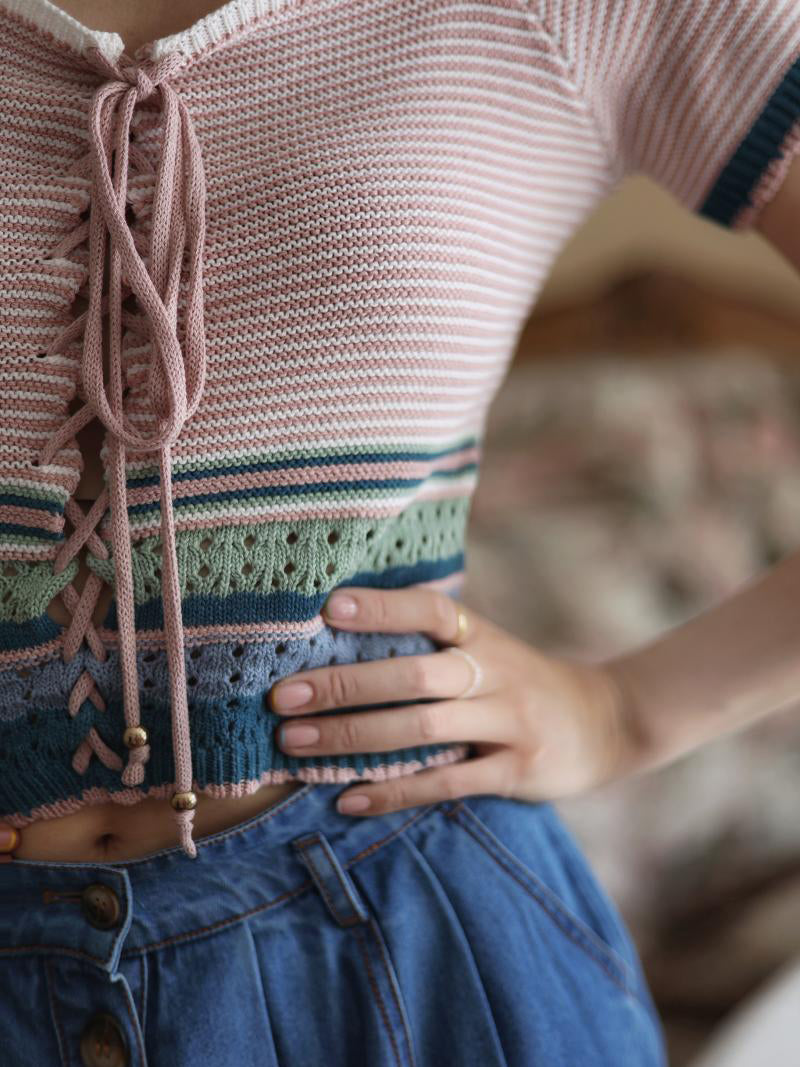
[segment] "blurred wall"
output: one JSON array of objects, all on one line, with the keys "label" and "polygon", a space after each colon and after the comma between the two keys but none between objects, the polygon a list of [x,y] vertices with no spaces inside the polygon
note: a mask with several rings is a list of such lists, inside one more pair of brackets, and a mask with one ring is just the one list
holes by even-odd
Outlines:
[{"label": "blurred wall", "polygon": [[784,311],[800,311],[800,273],[758,233],[734,233],[686,210],[672,195],[645,176],[638,175],[625,180],[576,232],[563,250],[537,302],[537,311],[587,296],[601,288],[620,273],[637,266],[664,267],[697,278],[728,291],[741,292]]}]

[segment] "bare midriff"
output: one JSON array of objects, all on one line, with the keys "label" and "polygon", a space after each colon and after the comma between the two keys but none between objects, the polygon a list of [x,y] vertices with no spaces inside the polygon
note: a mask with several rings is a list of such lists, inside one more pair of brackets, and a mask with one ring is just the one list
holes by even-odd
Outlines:
[{"label": "bare midriff", "polygon": [[[146,797],[131,806],[110,802],[89,805],[69,815],[39,820],[21,829],[21,842],[13,853],[16,858],[62,861],[107,862],[137,858],[178,844],[177,829],[167,797]],[[142,43],[185,29],[199,18],[222,5],[214,0],[181,0],[169,5],[149,1],[133,5],[121,0],[67,0],[57,5],[90,28],[116,32],[122,37],[129,55]],[[197,792],[193,834],[195,841],[205,835],[221,831],[263,811],[302,786],[301,782],[266,784],[248,796],[213,797]],[[77,436],[84,462],[81,478],[75,495],[77,499],[90,502],[96,499],[104,485],[99,451],[105,430],[95,418]],[[103,623],[113,594],[111,588],[104,585],[92,617],[96,625]],[[62,626],[68,624],[70,616],[59,597],[47,607],[47,614]],[[78,572],[72,583],[80,593],[89,571],[83,548],[78,557]],[[109,356],[108,319],[104,320],[104,357]],[[81,296],[73,304],[74,315],[80,315],[87,305]]]}]

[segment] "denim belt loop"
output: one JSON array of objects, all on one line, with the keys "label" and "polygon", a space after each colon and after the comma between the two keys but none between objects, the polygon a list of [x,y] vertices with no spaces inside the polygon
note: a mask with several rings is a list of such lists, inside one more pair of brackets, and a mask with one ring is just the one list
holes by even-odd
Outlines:
[{"label": "denim belt loop", "polygon": [[369,913],[355,885],[338,860],[329,842],[323,833],[316,832],[294,839],[291,843],[308,870],[321,896],[334,920],[343,928],[368,921]]}]

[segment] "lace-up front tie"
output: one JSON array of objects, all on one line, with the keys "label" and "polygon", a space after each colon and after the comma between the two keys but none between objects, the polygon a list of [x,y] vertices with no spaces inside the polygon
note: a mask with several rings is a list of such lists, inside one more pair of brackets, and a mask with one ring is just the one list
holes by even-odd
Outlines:
[{"label": "lace-up front tie", "polygon": [[[84,333],[80,369],[85,403],[58,429],[38,459],[45,464],[94,416],[105,426],[108,452],[105,487],[87,514],[72,498],[65,509],[74,529],[55,559],[55,571],[60,573],[84,546],[102,560],[109,554],[95,530],[110,503],[119,649],[126,727],[123,739],[129,753],[126,766],[92,728],[73,756],[73,766],[81,773],[93,752],[109,767],[122,770],[122,781],[129,786],[141,784],[150,752],[145,729],[140,724],[131,540],[127,509],[126,450],[157,453],[160,478],[163,622],[169,669],[175,782],[170,800],[182,847],[193,858],[197,852],[191,835],[195,808],[184,653],[184,638],[172,502],[171,449],[185,421],[197,410],[205,382],[205,344],[202,283],[206,190],[200,149],[187,107],[166,79],[186,61],[181,53],[171,53],[159,60],[119,66],[93,47],[86,52],[87,59],[107,80],[96,89],[91,104],[89,132],[92,203],[89,222],[88,308],[52,344],[51,351]],[[138,252],[125,215],[131,118],[136,104],[158,94],[163,116],[163,145],[156,176],[147,267]],[[142,312],[134,322],[149,335],[151,355],[147,379],[148,403],[156,428],[150,435],[139,433],[124,412],[120,328],[132,320],[122,307],[122,270]],[[91,573],[80,596],[71,584],[60,593],[72,617],[62,646],[64,659],[72,659],[85,639],[96,656],[105,659],[105,650],[91,622],[103,580]],[[74,717],[88,698],[100,709],[105,706],[90,674],[84,671],[70,695],[69,710]],[[102,340],[103,313],[108,308],[110,331],[108,383],[104,379]],[[187,272],[182,345],[178,338],[178,296],[184,268]],[[110,253],[108,295],[102,295],[107,247]],[[70,241],[72,247],[85,237],[87,223],[82,223]]]}]

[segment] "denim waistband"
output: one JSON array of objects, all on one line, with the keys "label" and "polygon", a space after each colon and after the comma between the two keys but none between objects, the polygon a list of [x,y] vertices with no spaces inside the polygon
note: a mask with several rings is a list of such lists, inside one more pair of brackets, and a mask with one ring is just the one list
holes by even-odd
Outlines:
[{"label": "denim waistband", "polygon": [[232,827],[197,839],[197,857],[191,859],[178,844],[135,860],[108,862],[55,862],[23,859],[0,865],[0,955],[67,954],[114,973],[121,959],[215,930],[264,910],[280,907],[310,889],[318,889],[334,919],[342,925],[360,921],[358,894],[352,892],[346,868],[381,847],[411,824],[442,805],[426,805],[377,816],[357,817],[340,814],[334,805],[345,784],[307,784],[266,810]]}]

